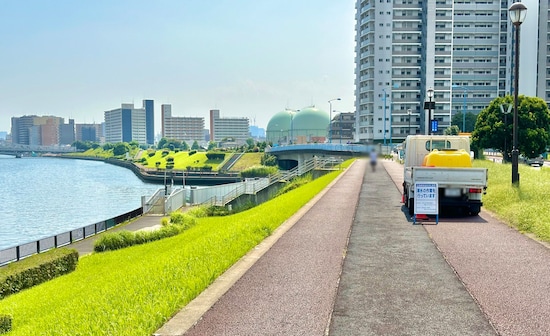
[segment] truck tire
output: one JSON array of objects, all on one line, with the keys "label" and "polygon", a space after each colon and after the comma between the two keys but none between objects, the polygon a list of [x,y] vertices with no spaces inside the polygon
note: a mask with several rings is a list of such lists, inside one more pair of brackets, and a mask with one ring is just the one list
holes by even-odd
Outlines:
[{"label": "truck tire", "polygon": [[474,205],[470,206],[469,210],[469,214],[472,216],[477,216],[479,214],[480,210],[481,210],[479,205]]}]

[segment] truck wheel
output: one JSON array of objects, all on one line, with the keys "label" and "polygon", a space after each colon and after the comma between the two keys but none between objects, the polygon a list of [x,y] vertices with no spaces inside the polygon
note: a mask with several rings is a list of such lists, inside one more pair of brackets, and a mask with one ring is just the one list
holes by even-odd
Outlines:
[{"label": "truck wheel", "polygon": [[480,210],[480,206],[470,206],[469,213],[472,216],[477,216],[479,214]]}]

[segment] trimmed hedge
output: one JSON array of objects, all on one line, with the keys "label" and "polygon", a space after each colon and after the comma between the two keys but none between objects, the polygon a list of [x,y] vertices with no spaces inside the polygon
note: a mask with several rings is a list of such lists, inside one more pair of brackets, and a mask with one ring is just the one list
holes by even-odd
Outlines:
[{"label": "trimmed hedge", "polygon": [[165,238],[174,236],[188,229],[196,224],[196,218],[187,214],[179,212],[173,212],[170,217],[170,221],[172,225],[166,225],[157,230],[149,231],[138,231],[134,232],[123,230],[115,232],[104,233],[94,244],[94,252],[101,252],[120,249],[159,240]]},{"label": "trimmed hedge", "polygon": [[241,177],[246,178],[262,177],[266,177],[277,172],[278,171],[277,167],[267,166],[260,166],[256,165],[241,171]]},{"label": "trimmed hedge", "polygon": [[0,334],[6,333],[10,331],[11,331],[12,325],[12,317],[9,315],[0,315]]},{"label": "trimmed hedge", "polygon": [[39,254],[8,265],[4,268],[0,268],[0,299],[23,290],[71,272],[75,270],[77,265],[79,256],[77,251],[73,249],[63,248]]},{"label": "trimmed hedge", "polygon": [[225,158],[225,153],[212,152],[208,152],[207,154],[206,152],[206,156],[208,160],[224,160]]}]

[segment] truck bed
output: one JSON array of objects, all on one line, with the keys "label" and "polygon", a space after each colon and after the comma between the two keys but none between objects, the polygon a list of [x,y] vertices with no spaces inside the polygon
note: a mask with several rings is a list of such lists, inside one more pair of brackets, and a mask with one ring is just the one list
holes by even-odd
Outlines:
[{"label": "truck bed", "polygon": [[404,181],[409,184],[413,184],[417,182],[437,182],[440,188],[444,188],[448,187],[451,188],[455,187],[466,188],[470,187],[475,188],[482,188],[487,186],[487,168],[458,168],[436,167],[405,167]]}]

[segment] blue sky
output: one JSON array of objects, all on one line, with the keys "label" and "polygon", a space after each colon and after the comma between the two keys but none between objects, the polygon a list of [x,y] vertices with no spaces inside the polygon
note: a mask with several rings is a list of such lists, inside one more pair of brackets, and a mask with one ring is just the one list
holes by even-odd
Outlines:
[{"label": "blue sky", "polygon": [[339,97],[343,100],[332,103],[334,111],[354,111],[354,1],[350,0],[211,0],[158,0],[152,1],[118,0],[70,1],[2,0],[0,15],[0,131],[11,131],[11,117],[33,114],[73,118],[78,123],[103,122],[103,111],[120,107],[120,103],[133,103],[140,108],[143,99],[155,99],[155,128],[160,131],[160,104],[171,103],[174,116],[203,116],[208,125],[208,110],[216,108],[220,110],[222,117],[249,117],[252,124],[265,128],[272,115],[286,108],[299,109],[313,104],[328,112],[328,100]]}]

